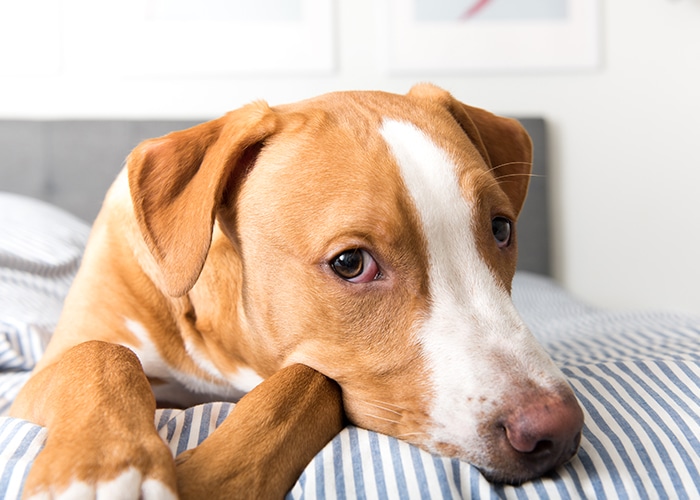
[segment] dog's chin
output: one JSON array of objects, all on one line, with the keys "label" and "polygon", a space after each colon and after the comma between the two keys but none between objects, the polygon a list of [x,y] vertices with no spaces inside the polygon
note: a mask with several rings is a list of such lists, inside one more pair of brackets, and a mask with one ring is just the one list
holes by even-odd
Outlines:
[{"label": "dog's chin", "polygon": [[492,483],[503,484],[517,486],[532,480],[549,477],[560,467],[571,461],[576,455],[578,451],[578,441],[575,447],[565,451],[553,462],[550,460],[542,460],[543,456],[536,459],[532,459],[526,455],[521,455],[519,460],[514,460],[505,468],[475,466],[486,480]]},{"label": "dog's chin", "polygon": [[[519,486],[537,477],[513,477],[500,472],[477,467],[477,469],[480,473],[488,482],[496,484],[501,484],[515,486]],[[538,477],[546,477],[546,472],[545,474]]]},{"label": "dog's chin", "polygon": [[555,468],[551,468],[543,471],[523,472],[515,473],[479,467],[477,465],[477,469],[485,479],[491,483],[518,486],[529,481],[541,478],[545,478],[549,475],[551,475]]},{"label": "dog's chin", "polygon": [[526,482],[542,478],[547,478],[553,474],[557,467],[547,469],[542,472],[538,471],[530,473],[518,474],[513,474],[506,472],[493,470],[485,468],[476,467],[484,478],[491,483],[515,486],[519,486]]},{"label": "dog's chin", "polygon": [[440,443],[436,446],[417,445],[431,453],[446,457],[453,458],[472,464],[486,480],[492,483],[518,486],[529,481],[550,476],[558,468],[571,461],[576,455],[578,451],[581,437],[580,432],[576,439],[571,446],[559,451],[547,450],[541,450],[535,453],[518,453],[511,449],[500,453],[485,444],[481,451],[490,450],[491,456],[483,454],[476,456],[457,446],[445,443]]}]

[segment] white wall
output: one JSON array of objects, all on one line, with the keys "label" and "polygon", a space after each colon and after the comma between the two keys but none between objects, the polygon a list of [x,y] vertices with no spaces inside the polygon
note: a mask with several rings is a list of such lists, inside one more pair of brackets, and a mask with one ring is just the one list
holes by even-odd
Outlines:
[{"label": "white wall", "polygon": [[[331,76],[283,78],[210,78],[146,79],[92,76],[65,63],[71,55],[64,52],[62,62],[54,75],[36,77],[0,76],[0,117],[52,118],[77,117],[212,117],[252,99],[265,98],[274,104],[294,100],[330,90],[368,88],[404,92],[417,80],[430,80],[445,87],[464,101],[502,113],[544,116],[549,120],[551,135],[555,271],[558,278],[570,291],[596,304],[607,306],[675,308],[700,314],[700,125],[700,0],[603,0],[602,16],[603,62],[599,71],[539,74],[388,77],[375,62],[378,45],[372,0],[336,0],[338,37],[338,71]],[[61,24],[48,14],[43,23],[61,37]],[[51,52],[17,46],[12,49],[33,51],[34,56],[51,57]]]}]

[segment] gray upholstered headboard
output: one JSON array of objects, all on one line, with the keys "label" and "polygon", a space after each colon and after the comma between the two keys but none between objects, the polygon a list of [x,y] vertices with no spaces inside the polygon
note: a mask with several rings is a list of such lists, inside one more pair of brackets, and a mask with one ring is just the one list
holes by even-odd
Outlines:
[{"label": "gray upholstered headboard", "polygon": [[527,199],[518,223],[519,269],[535,272],[546,275],[551,275],[552,269],[550,260],[550,219],[547,175],[548,171],[548,149],[546,123],[542,118],[520,118],[521,123],[525,126],[533,141],[534,157],[531,180]]},{"label": "gray upholstered headboard", "polygon": [[[191,127],[199,121],[145,121],[113,120],[91,121],[82,120],[62,121],[42,121],[0,120],[0,190],[31,196],[58,205],[89,222],[93,221],[99,210],[104,194],[119,171],[129,151],[143,139],[160,136],[171,131]],[[533,139],[535,151],[535,160],[529,194],[518,227],[520,252],[519,269],[550,274],[549,249],[549,223],[546,178],[547,164],[547,150],[545,122],[538,118],[521,119]]]}]

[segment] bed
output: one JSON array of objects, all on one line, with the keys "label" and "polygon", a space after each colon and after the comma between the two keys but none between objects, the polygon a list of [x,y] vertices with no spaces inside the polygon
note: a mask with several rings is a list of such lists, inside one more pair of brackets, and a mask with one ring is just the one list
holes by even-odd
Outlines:
[{"label": "bed", "polygon": [[[583,407],[586,420],[580,451],[570,463],[544,478],[515,487],[488,483],[471,465],[431,455],[396,439],[350,426],[345,429],[314,458],[287,497],[291,499],[342,498],[700,498],[700,318],[663,311],[614,311],[594,308],[575,299],[550,279],[546,162],[546,126],[542,119],[521,119],[533,137],[536,153],[535,176],[519,228],[521,255],[513,292],[515,304],[526,322],[569,379]],[[3,416],[42,352],[61,311],[63,298],[79,265],[85,242],[103,195],[127,154],[140,140],[196,123],[179,121],[0,121],[0,388],[0,498],[19,498],[28,469],[45,442],[46,430],[28,422]],[[198,444],[226,417],[234,405],[220,401],[183,410],[158,409],[154,424],[175,455]]]}]

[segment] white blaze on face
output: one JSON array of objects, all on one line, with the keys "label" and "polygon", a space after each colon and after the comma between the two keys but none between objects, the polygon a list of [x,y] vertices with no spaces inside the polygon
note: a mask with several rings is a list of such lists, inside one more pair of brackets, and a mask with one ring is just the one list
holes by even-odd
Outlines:
[{"label": "white blaze on face", "polygon": [[546,386],[562,379],[561,374],[531,335],[520,319],[506,290],[499,284],[480,253],[472,229],[474,205],[459,187],[454,160],[414,124],[386,119],[380,130],[394,157],[419,215],[428,249],[431,308],[426,320],[418,327],[417,334],[429,366],[435,395],[429,412],[434,427],[429,431],[435,443],[448,443],[468,449],[478,445],[477,428],[494,410],[493,401],[506,397],[514,383],[529,379]]}]

